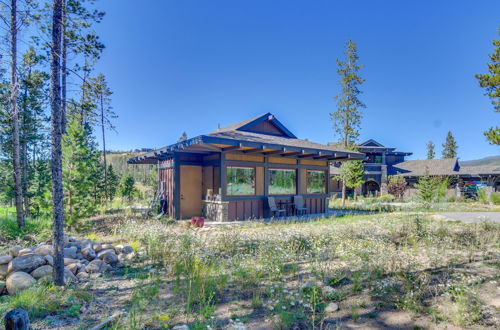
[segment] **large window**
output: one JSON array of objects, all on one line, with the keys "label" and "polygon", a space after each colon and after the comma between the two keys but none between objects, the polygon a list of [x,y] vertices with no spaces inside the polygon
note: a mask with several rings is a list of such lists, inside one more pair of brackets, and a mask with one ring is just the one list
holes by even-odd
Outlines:
[{"label": "large window", "polygon": [[326,193],[326,171],[307,170],[307,193],[310,194],[315,194]]},{"label": "large window", "polygon": [[296,194],[296,169],[269,169],[269,194],[273,195],[277,195]]},{"label": "large window", "polygon": [[226,171],[227,175],[227,195],[255,195],[255,168],[251,167],[240,167],[228,166]]}]

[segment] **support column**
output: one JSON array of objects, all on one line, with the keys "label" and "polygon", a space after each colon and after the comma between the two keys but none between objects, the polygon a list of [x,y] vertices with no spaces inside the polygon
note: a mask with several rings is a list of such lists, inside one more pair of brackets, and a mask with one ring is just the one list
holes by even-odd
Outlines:
[{"label": "support column", "polygon": [[221,200],[224,200],[227,195],[227,175],[226,164],[225,155],[222,151],[221,153],[220,160],[220,194]]},{"label": "support column", "polygon": [[180,220],[181,218],[180,206],[181,200],[181,190],[180,181],[181,177],[180,168],[179,155],[176,153],[174,153],[172,161],[173,161],[173,165],[174,185],[174,189],[173,193],[174,193],[173,199],[174,207],[174,215],[175,219]]}]

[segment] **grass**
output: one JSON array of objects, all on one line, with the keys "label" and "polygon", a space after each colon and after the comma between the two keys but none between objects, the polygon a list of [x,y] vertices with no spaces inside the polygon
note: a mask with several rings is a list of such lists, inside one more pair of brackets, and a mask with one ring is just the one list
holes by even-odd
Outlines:
[{"label": "grass", "polygon": [[[226,227],[203,231],[152,221],[147,224],[130,221],[113,230],[118,239],[136,240],[147,251],[150,267],[160,274],[159,298],[163,287],[174,296],[167,305],[161,298],[146,300],[150,316],[141,315],[153,326],[161,326],[159,319],[154,317],[175,306],[179,308],[178,313],[169,317],[169,325],[189,324],[194,328],[201,326],[228,327],[227,319],[213,317],[221,314],[227,304],[244,301],[249,310],[237,317],[242,321],[244,315],[251,315],[247,321],[270,322],[269,327],[282,328],[320,328],[331,322],[324,311],[326,305],[333,301],[341,305],[340,314],[354,322],[374,319],[386,308],[393,308],[426,318],[431,322],[446,322],[458,325],[480,325],[482,320],[477,311],[481,309],[480,299],[471,299],[476,291],[467,293],[464,297],[453,295],[446,289],[454,278],[468,265],[480,262],[483,268],[497,270],[494,261],[500,258],[500,226],[496,224],[468,224],[438,221],[423,213],[384,213],[369,215],[352,215],[303,223],[287,222]],[[449,299],[457,312],[442,318],[439,314],[438,298]],[[463,319],[459,318],[465,309],[470,313]],[[435,283],[446,283],[443,288]]]},{"label": "grass", "polygon": [[17,224],[15,216],[4,217],[0,216],[0,236],[3,241],[13,241],[24,242],[27,244],[33,244],[47,240],[51,235],[51,219],[45,217],[37,218],[27,218],[25,221],[25,227],[19,228]]}]

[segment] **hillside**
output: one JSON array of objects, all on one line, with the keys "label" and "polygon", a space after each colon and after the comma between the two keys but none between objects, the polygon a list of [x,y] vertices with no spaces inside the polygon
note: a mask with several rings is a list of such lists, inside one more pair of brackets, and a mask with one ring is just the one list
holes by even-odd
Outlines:
[{"label": "hillside", "polygon": [[489,165],[500,165],[500,156],[488,156],[490,157],[486,157],[479,159],[476,160],[460,161],[461,166],[462,165],[472,166]]}]

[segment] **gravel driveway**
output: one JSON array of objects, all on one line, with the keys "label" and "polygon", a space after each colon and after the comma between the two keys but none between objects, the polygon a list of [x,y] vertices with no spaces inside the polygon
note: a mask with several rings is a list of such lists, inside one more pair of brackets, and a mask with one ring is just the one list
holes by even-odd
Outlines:
[{"label": "gravel driveway", "polygon": [[442,212],[435,215],[446,220],[453,220],[465,222],[470,223],[480,223],[484,221],[488,221],[493,222],[500,223],[500,212]]}]

